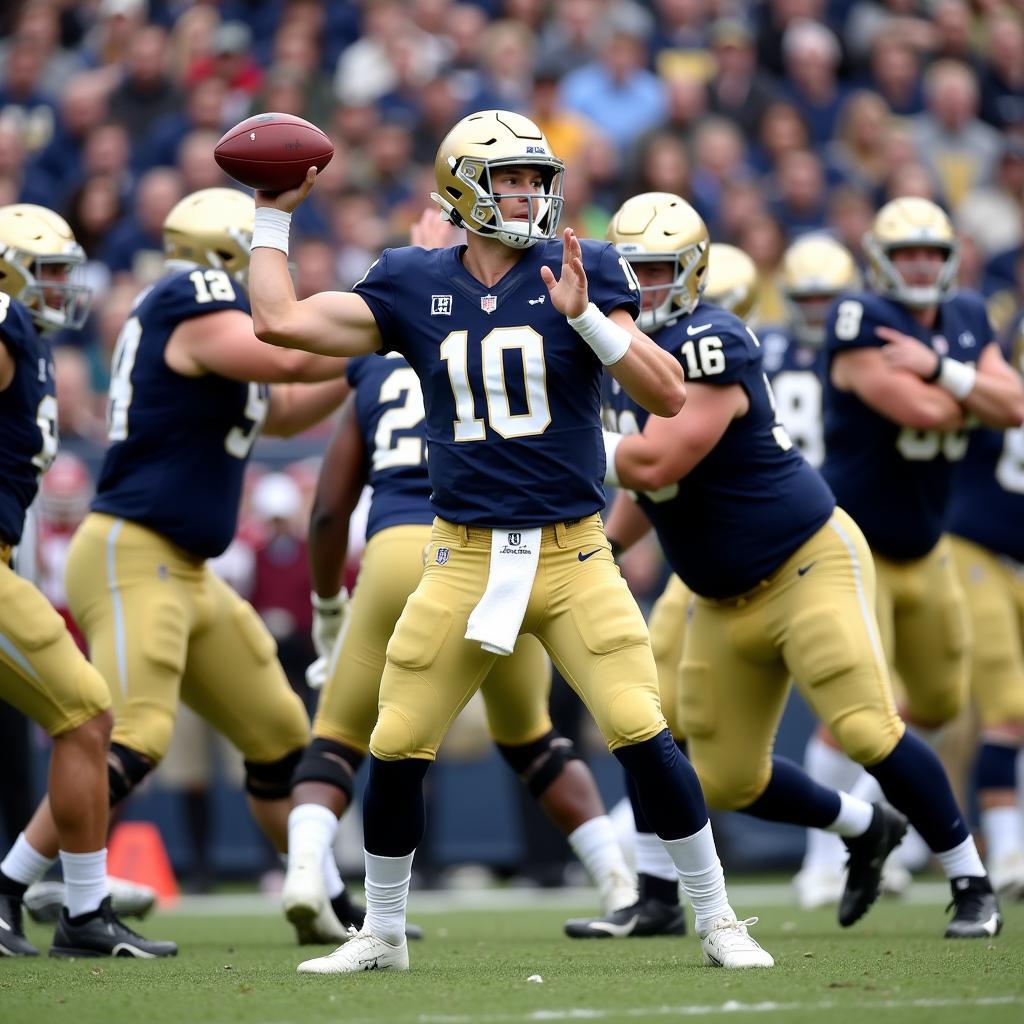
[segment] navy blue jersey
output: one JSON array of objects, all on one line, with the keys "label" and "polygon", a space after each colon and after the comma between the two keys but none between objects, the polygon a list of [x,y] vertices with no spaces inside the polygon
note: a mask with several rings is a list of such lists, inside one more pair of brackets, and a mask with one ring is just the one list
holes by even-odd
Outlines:
[{"label": "navy blue jersey", "polygon": [[267,385],[237,382],[212,373],[190,378],[173,371],[165,361],[166,344],[177,325],[190,318],[230,309],[249,312],[249,302],[241,288],[223,271],[198,268],[168,275],[140,295],[119,337],[112,362],[108,417],[110,446],[104,460],[92,509],[146,526],[192,554],[206,559],[223,553],[235,532],[245,464],[268,411],[269,393]]},{"label": "navy blue jersey", "polygon": [[[561,274],[562,242],[554,240],[531,247],[494,287],[486,288],[463,267],[460,247],[429,251],[414,247],[386,250],[355,288],[372,310],[386,350],[402,353],[419,377],[424,396],[433,510],[443,518],[468,525],[532,527],[586,516],[604,507],[604,453],[600,430],[601,362],[551,303],[539,270],[544,264]],[[636,316],[639,298],[629,269],[611,244],[583,241],[582,246],[591,299],[605,314],[621,307]]]},{"label": "navy blue jersey", "polygon": [[0,541],[14,545],[21,539],[26,511],[36,495],[39,477],[49,466],[56,455],[58,442],[54,368],[49,344],[35,326],[29,313],[21,304],[4,293],[0,293],[0,343],[5,345],[15,364],[14,376],[9,386],[0,393]]},{"label": "navy blue jersey", "polygon": [[373,355],[350,360],[347,379],[356,391],[356,416],[369,459],[369,484],[373,488],[366,531],[367,540],[380,530],[397,525],[430,524],[435,516],[429,502],[431,489],[427,467],[426,439],[422,391],[416,374],[400,354],[393,352],[384,357]]},{"label": "navy blue jersey", "polygon": [[[1024,426],[1004,431],[983,428],[972,432],[967,453],[956,474],[948,519],[948,531],[1024,564]],[[1003,352],[1014,367],[1024,375],[1024,314],[1022,314],[1002,343]]]},{"label": "navy blue jersey", "polygon": [[801,344],[786,328],[766,327],[758,331],[764,355],[764,369],[772,385],[778,418],[796,446],[812,466],[820,467],[824,460],[823,378],[826,357],[824,347]]},{"label": "navy blue jersey", "polygon": [[[749,412],[731,423],[713,450],[676,485],[636,497],[654,526],[670,566],[694,592],[713,599],[740,595],[770,576],[830,518],[836,502],[822,478],[798,452],[775,416],[772,391],[763,370],[762,350],[756,336],[736,316],[716,306],[701,303],[693,313],[659,330],[653,340],[680,360],[689,382],[712,385],[740,385],[749,397]],[[605,392],[612,395],[610,425],[624,434],[642,430],[649,415],[614,384]]]},{"label": "navy blue jersey", "polygon": [[[825,424],[826,458],[822,469],[840,504],[857,521],[873,550],[891,559],[906,560],[922,557],[932,549],[944,530],[955,465],[964,457],[968,440],[964,432],[925,431],[901,426],[870,408],[851,392],[839,390],[826,378]],[[874,333],[877,326],[888,326],[919,339],[941,355],[974,364],[984,347],[993,340],[982,297],[962,291],[942,303],[934,329],[921,327],[905,307],[872,293],[843,296],[833,306],[829,315],[826,343],[830,362],[837,352],[866,347],[881,347],[885,342]]]}]

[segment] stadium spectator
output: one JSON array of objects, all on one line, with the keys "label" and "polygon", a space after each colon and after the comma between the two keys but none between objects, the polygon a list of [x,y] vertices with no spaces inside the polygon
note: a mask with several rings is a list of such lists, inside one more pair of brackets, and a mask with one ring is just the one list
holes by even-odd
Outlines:
[{"label": "stadium spectator", "polygon": [[722,193],[727,185],[750,173],[746,163],[746,146],[740,131],[733,122],[719,117],[707,119],[698,131],[694,143],[694,156],[692,176],[693,186],[692,202],[711,230],[712,223],[717,237],[717,224]]},{"label": "stadium spectator", "polygon": [[656,26],[651,38],[650,47],[655,67],[664,75],[673,66],[679,66],[672,58],[692,58],[694,51],[705,51],[708,40],[708,13],[709,3],[705,0],[654,0],[654,9],[656,16]]},{"label": "stadium spectator", "polygon": [[993,16],[987,32],[986,49],[987,62],[980,77],[981,97],[980,118],[997,128],[1007,128],[1013,126],[1024,126],[1024,22],[1021,15],[1000,8]]},{"label": "stadium spectator", "polygon": [[1022,238],[1021,223],[1024,212],[1024,137],[1007,136],[1003,141],[1003,149],[996,167],[994,179],[990,186],[980,186],[972,189],[956,209],[956,221],[958,230],[971,236],[981,248],[983,257],[987,260],[999,253],[1019,246]]},{"label": "stadium spectator", "polygon": [[913,126],[915,143],[919,159],[938,173],[942,191],[954,209],[970,189],[990,182],[1002,147],[997,131],[977,118],[979,98],[977,81],[969,66],[953,61],[939,61],[927,69],[924,80],[927,111],[914,119]]},{"label": "stadium spectator", "polygon": [[0,181],[7,183],[9,198],[5,198],[0,205],[15,202],[20,192],[25,170],[26,151],[23,142],[22,132],[15,119],[0,115]]},{"label": "stadium spectator", "polygon": [[786,91],[806,122],[811,138],[816,145],[824,145],[832,135],[835,122],[845,98],[845,90],[838,80],[838,71],[842,54],[838,40],[833,32],[823,24],[807,19],[794,19],[786,30],[783,39],[783,50],[788,81]]},{"label": "stadium spectator", "polygon": [[813,152],[806,150],[797,150],[781,156],[774,180],[775,199],[769,204],[770,210],[780,224],[790,241],[801,234],[819,231],[825,226],[827,198],[825,174],[821,159]]},{"label": "stadium spectator", "polygon": [[863,265],[862,239],[872,223],[875,212],[875,204],[867,194],[851,186],[843,185],[834,189],[829,198],[827,222],[831,232],[850,252],[859,264]]},{"label": "stadium spectator", "polygon": [[[272,58],[268,74],[282,69],[292,72],[302,80],[304,92],[303,117],[315,124],[326,124],[334,107],[329,78],[320,66],[320,40],[310,34],[302,23],[285,24],[275,33]],[[258,97],[253,104],[253,113],[272,108],[260,106]]]},{"label": "stadium spectator", "polygon": [[214,80],[222,84],[222,119],[227,124],[233,124],[245,117],[254,97],[260,91],[264,73],[252,57],[252,32],[243,21],[228,21],[217,26],[210,37],[208,53],[195,61],[189,71],[188,82],[194,84]]},{"label": "stadium spectator", "polygon": [[110,115],[126,127],[133,138],[141,138],[159,118],[180,108],[183,100],[181,91],[168,75],[168,42],[166,29],[152,25],[144,28],[132,39],[122,78],[110,95]]},{"label": "stadium spectator", "polygon": [[887,125],[892,115],[885,101],[875,93],[868,90],[860,90],[849,95],[840,112],[833,137],[824,150],[831,173],[846,184],[871,194],[878,194],[891,162],[887,147]]},{"label": "stadium spectator", "polygon": [[44,81],[46,54],[40,45],[33,41],[15,39],[0,72],[0,118],[17,123],[25,146],[32,153],[49,143],[54,133],[55,111],[55,94],[46,89]]},{"label": "stadium spectator", "polygon": [[635,181],[628,191],[632,194],[651,191],[676,193],[683,195],[690,194],[690,160],[686,146],[682,138],[674,133],[666,130],[658,130],[647,135],[641,144],[637,146],[636,159],[637,164]]},{"label": "stadium spectator", "polygon": [[784,40],[786,32],[795,21],[802,20],[824,23],[827,0],[767,0],[761,13],[757,41],[757,51],[758,63],[764,71],[777,77],[783,77],[787,71]]},{"label": "stadium spectator", "polygon": [[220,14],[214,6],[206,4],[191,5],[181,13],[170,32],[168,70],[173,79],[190,89],[196,80],[203,77],[202,70],[209,58],[211,38],[220,23]]},{"label": "stadium spectator", "polygon": [[883,34],[877,41],[871,53],[869,72],[870,87],[885,100],[894,114],[902,116],[910,116],[923,111],[924,103],[921,76],[921,60],[914,48],[897,37],[888,36]]},{"label": "stadium spectator", "polygon": [[105,250],[105,259],[114,278],[129,273],[141,281],[152,281],[159,275],[164,257],[162,225],[167,215],[186,192],[182,174],[174,168],[154,168],[141,178],[137,189],[132,213],[121,221],[109,234]]},{"label": "stadium spectator", "polygon": [[793,103],[783,99],[772,101],[765,109],[756,140],[750,148],[749,159],[752,168],[762,175],[775,173],[782,157],[791,152],[806,150],[811,144],[808,129],[802,115]]},{"label": "stadium spectator", "polygon": [[786,247],[786,237],[777,220],[768,213],[753,218],[741,226],[736,242],[753,260],[758,270],[758,299],[756,303],[761,321],[767,323],[783,322],[785,307],[777,282],[779,266]]},{"label": "stadium spectator", "polygon": [[562,101],[565,107],[586,117],[623,152],[646,130],[661,123],[667,110],[666,84],[646,69],[646,40],[649,30],[648,16],[637,7],[613,7],[603,21],[605,35],[599,58],[568,74],[562,81]]},{"label": "stadium spectator", "polygon": [[532,74],[534,61],[535,37],[528,28],[510,19],[494,22],[486,31],[482,51],[482,61],[486,70],[478,95],[473,98],[472,105],[480,109],[508,109],[523,112],[528,108],[533,89]]},{"label": "stadium spectator", "polygon": [[556,0],[552,18],[540,29],[537,53],[537,65],[552,69],[564,75],[582,68],[593,60],[599,50],[603,6],[600,0]]},{"label": "stadium spectator", "polygon": [[737,181],[728,182],[722,192],[719,207],[719,233],[717,237],[730,244],[735,244],[744,225],[756,218],[767,214],[765,191],[760,182],[752,178],[741,178]]},{"label": "stadium spectator", "polygon": [[82,66],[81,56],[63,48],[61,40],[60,5],[52,0],[28,0],[16,14],[8,39],[0,41],[0,76],[2,76],[11,49],[23,43],[33,44],[42,51],[44,62],[42,80],[45,90],[54,97],[59,96],[70,77]]},{"label": "stadium spectator", "polygon": [[83,57],[87,66],[105,70],[110,86],[117,81],[117,69],[128,57],[132,43],[146,23],[148,14],[148,0],[101,0],[98,10],[99,18],[87,33],[82,46]]},{"label": "stadium spectator", "polygon": [[707,118],[707,97],[704,79],[696,72],[692,70],[676,70],[665,78],[667,107],[665,118],[660,124],[640,137],[634,145],[634,154],[642,150],[652,134],[672,134],[688,146],[694,134]]},{"label": "stadium spectator", "polygon": [[[160,118],[136,144],[134,155],[135,166],[139,173],[160,165],[174,167],[182,140],[192,131],[205,130],[220,134],[230,125],[242,119],[248,113],[248,99],[245,108],[231,113],[228,106],[228,85],[219,77],[211,76],[197,82],[188,92],[185,109],[175,111]],[[278,105],[268,109],[282,110]]]},{"label": "stadium spectator", "polygon": [[975,44],[973,18],[969,5],[963,0],[937,0],[931,11],[932,20],[935,30],[935,39],[929,55],[932,60],[954,60],[969,66],[976,76],[980,75],[984,68],[984,63],[980,57]]},{"label": "stadium spectator", "polygon": [[708,108],[711,112],[733,119],[748,138],[757,134],[766,107],[776,93],[774,80],[759,67],[752,31],[745,22],[735,18],[721,18],[713,23],[710,30],[710,39],[717,70],[708,83]]},{"label": "stadium spectator", "polygon": [[71,346],[60,346],[53,351],[58,409],[58,430],[62,445],[73,441],[100,442],[105,438],[105,425],[99,414],[100,399],[92,389],[89,363],[82,351]]},{"label": "stadium spectator", "polygon": [[184,192],[189,193],[205,188],[222,186],[232,184],[214,159],[214,149],[219,138],[217,134],[206,129],[198,129],[188,133],[179,146],[177,158],[177,166],[184,180]]}]

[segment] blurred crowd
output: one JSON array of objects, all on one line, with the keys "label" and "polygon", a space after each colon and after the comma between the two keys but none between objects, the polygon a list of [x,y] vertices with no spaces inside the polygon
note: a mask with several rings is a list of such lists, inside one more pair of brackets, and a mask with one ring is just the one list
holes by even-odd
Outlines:
[{"label": "blurred crowd", "polygon": [[678,192],[693,201],[717,240],[737,244],[753,257],[762,276],[761,320],[779,319],[782,305],[772,279],[785,245],[801,233],[828,229],[854,251],[878,204],[897,195],[925,195],[947,207],[963,237],[961,280],[992,297],[994,320],[1005,320],[1020,289],[1024,178],[1024,2],[1020,0],[578,0],[337,0],[14,0],[0,13],[0,202],[40,202],[65,214],[90,258],[86,272],[98,298],[85,333],[67,337],[59,371],[64,436],[100,439],[110,350],[133,297],[160,270],[162,218],[184,193],[227,182],[212,156],[221,132],[254,111],[275,110],[303,115],[331,134],[336,154],[293,228],[296,286],[300,295],[355,282],[384,245],[405,242],[409,226],[428,202],[435,149],[449,126],[470,110],[498,107],[520,110],[538,122],[567,166],[564,222],[588,237],[602,236],[611,211],[629,194],[650,188]]}]

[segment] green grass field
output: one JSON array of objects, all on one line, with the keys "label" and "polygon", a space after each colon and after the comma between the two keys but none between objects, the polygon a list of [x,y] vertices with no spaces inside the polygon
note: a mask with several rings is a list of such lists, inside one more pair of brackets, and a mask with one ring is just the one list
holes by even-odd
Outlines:
[{"label": "green grass field", "polygon": [[[759,913],[755,935],[778,961],[773,971],[729,972],[703,967],[695,938],[573,942],[561,936],[563,918],[588,911],[585,903],[568,904],[562,894],[500,893],[502,909],[437,909],[439,903],[466,904],[464,896],[413,897],[414,916],[428,932],[426,940],[410,945],[412,969],[408,974],[370,973],[345,977],[297,976],[295,965],[319,947],[296,948],[286,922],[255,900],[190,901],[182,910],[155,915],[144,923],[147,936],[176,939],[183,950],[177,959],[157,962],[20,960],[0,961],[0,1020],[5,1024],[41,1021],[56,1024],[212,1024],[216,1022],[323,1024],[527,1024],[531,1022],[711,1020],[778,1022],[945,1022],[1024,1022],[1024,905],[1006,907],[1006,928],[997,940],[953,943],[940,938],[945,919],[936,885],[906,904],[882,902],[854,930],[840,931],[830,911],[802,912],[787,905],[785,887],[734,885],[731,892],[739,913]],[[30,925],[29,936],[44,951],[51,935],[46,928]]]}]

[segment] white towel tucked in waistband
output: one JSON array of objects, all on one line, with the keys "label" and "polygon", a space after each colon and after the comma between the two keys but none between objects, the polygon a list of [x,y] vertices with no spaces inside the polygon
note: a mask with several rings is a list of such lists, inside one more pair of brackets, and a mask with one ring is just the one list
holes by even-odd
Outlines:
[{"label": "white towel tucked in waistband", "polygon": [[465,639],[479,641],[484,650],[505,656],[512,655],[532,589],[538,564],[542,533],[541,528],[522,530],[493,529],[492,534],[489,573],[485,592],[469,617]]}]

